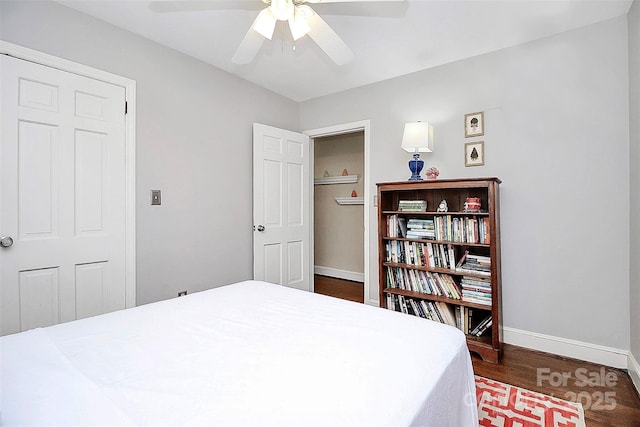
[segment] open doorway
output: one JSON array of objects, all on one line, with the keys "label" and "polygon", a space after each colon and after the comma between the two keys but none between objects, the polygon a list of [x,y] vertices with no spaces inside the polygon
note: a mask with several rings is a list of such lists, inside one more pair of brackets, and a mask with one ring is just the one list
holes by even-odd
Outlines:
[{"label": "open doorway", "polygon": [[369,237],[370,183],[368,167],[369,151],[369,121],[361,121],[303,132],[310,136],[313,178],[312,191],[312,257],[314,273],[314,288],[316,292],[371,304],[369,285]]},{"label": "open doorway", "polygon": [[314,176],[314,288],[316,292],[352,300],[359,302],[364,302],[364,149],[364,130],[356,132],[319,137],[313,140]]}]

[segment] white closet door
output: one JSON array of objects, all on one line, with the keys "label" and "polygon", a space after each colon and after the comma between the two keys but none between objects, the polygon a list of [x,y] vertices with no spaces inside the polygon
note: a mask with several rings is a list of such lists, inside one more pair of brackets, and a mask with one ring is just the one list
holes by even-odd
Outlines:
[{"label": "white closet door", "polygon": [[2,55],[0,59],[2,99],[0,210],[0,234],[5,237],[0,252],[1,302],[0,333],[7,334],[125,308],[125,88],[26,61]]}]

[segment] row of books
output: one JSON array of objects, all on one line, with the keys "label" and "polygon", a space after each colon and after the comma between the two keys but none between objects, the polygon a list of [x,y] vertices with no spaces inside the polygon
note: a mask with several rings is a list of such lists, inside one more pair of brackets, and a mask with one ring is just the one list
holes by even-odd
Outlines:
[{"label": "row of books", "polygon": [[443,302],[437,301],[429,301],[393,294],[387,294],[387,308],[391,310],[402,312],[408,314],[413,315],[457,327],[454,307]]},{"label": "row of books", "polygon": [[387,237],[398,237],[414,239],[447,241],[463,243],[471,243],[490,244],[490,229],[488,217],[480,218],[467,216],[463,217],[448,215],[440,216],[438,215],[431,218],[420,219],[416,218],[406,218],[396,214],[387,216]]},{"label": "row of books", "polygon": [[491,326],[490,319],[491,321],[491,315],[486,315],[487,312],[483,310],[475,310],[475,313],[479,313],[484,316],[480,322],[475,327],[473,326],[477,320],[474,317],[474,309],[457,305],[455,309],[457,326],[463,333],[479,337],[487,332]]},{"label": "row of books", "polygon": [[490,244],[490,226],[488,217],[460,217],[449,215],[434,217],[435,225],[435,240],[470,243]]},{"label": "row of books", "polygon": [[490,330],[492,323],[492,315],[485,317],[474,327],[473,309],[467,307],[455,306],[439,301],[429,301],[393,294],[387,294],[387,308],[391,310],[401,312],[446,324],[460,329],[463,333],[479,337],[485,334]]},{"label": "row of books", "polygon": [[427,202],[424,200],[400,200],[398,204],[398,210],[405,212],[422,212],[426,211],[427,207]]},{"label": "row of books", "polygon": [[456,268],[455,251],[451,244],[441,244],[426,242],[392,240],[385,243],[386,254],[385,257],[386,262],[402,263],[411,265],[438,268],[447,268],[452,270]]},{"label": "row of books", "polygon": [[423,267],[450,269],[458,272],[479,274],[485,276],[491,276],[491,257],[469,252],[469,250],[465,250],[460,259],[456,261],[456,252],[452,244],[444,244],[403,240],[390,240],[385,242],[385,262],[399,263]]},{"label": "row of books", "polygon": [[491,272],[491,258],[487,256],[476,254],[469,253],[468,250],[464,252],[456,266],[456,271],[461,272],[465,272],[484,275],[485,276],[490,276]]},{"label": "row of books", "polygon": [[442,296],[454,299],[462,299],[462,291],[450,275],[419,270],[410,269],[398,267],[386,267],[386,287],[407,290],[433,295]]},{"label": "row of books", "polygon": [[490,279],[481,278],[479,277],[463,276],[460,282],[462,300],[465,301],[490,306],[492,305],[491,283]]}]

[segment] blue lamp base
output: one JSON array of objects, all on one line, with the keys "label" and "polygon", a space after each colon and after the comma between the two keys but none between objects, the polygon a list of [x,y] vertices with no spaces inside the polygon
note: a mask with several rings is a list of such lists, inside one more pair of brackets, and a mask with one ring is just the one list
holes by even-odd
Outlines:
[{"label": "blue lamp base", "polygon": [[408,180],[422,180],[420,173],[422,170],[424,165],[424,161],[420,159],[419,153],[413,154],[413,159],[408,162],[409,168],[413,175]]}]

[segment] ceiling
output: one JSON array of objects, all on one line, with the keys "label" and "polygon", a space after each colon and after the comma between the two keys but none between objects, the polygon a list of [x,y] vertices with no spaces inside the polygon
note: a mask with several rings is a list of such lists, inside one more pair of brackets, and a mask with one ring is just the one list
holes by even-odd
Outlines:
[{"label": "ceiling", "polygon": [[61,3],[201,60],[293,100],[302,101],[387,79],[526,42],[627,14],[633,0],[497,0],[415,0],[312,4],[313,9],[326,21],[354,52],[356,59],[343,66],[335,65],[307,35],[294,43],[285,22],[278,22],[273,39],[265,41],[253,62],[246,65],[234,65],[231,60],[238,46],[259,12],[266,5],[260,0],[167,0],[153,1],[131,0],[57,0]]}]

